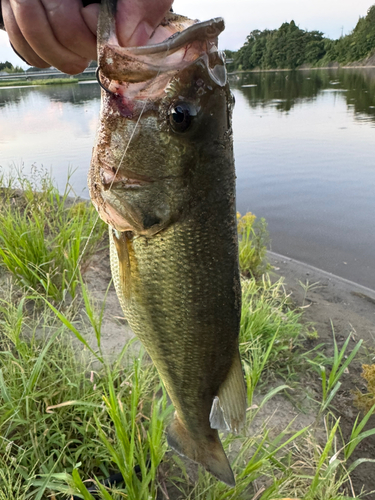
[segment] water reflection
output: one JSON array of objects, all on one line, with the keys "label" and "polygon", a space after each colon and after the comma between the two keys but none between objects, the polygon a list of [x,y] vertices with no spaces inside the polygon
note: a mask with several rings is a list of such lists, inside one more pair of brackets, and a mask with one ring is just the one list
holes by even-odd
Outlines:
[{"label": "water reflection", "polygon": [[[274,251],[306,262],[375,289],[375,268],[374,264],[375,226],[373,215],[375,211],[375,173],[373,156],[375,109],[375,70],[333,70],[279,71],[233,75],[229,78],[236,101],[233,119],[237,176],[237,207],[242,214],[249,210],[268,221]],[[69,167],[77,170],[73,178],[75,191],[88,197],[86,179],[99,116],[100,92],[96,82],[91,84],[53,86],[11,89],[0,89],[0,169],[13,171],[15,165],[24,165],[24,173],[30,171],[33,164],[50,168],[61,190],[65,184]]]},{"label": "water reflection", "polygon": [[11,106],[16,106],[31,96],[45,98],[51,101],[55,101],[65,103],[70,103],[74,105],[79,106],[94,99],[100,100],[100,90],[97,84],[66,84],[64,85],[41,86],[28,88],[29,87],[9,88],[0,89],[0,107]]},{"label": "water reflection", "polygon": [[97,83],[81,85],[77,84],[45,86],[29,88],[0,89],[0,169],[7,171],[22,167],[26,174],[31,171],[33,165],[42,166],[52,170],[55,179],[60,189],[64,187],[69,170],[78,170],[74,177],[76,191],[81,194],[87,193],[87,183],[86,179],[99,116],[100,98],[100,92]]},{"label": "water reflection", "polygon": [[375,223],[373,217],[375,210],[375,173],[373,156],[374,130],[375,70],[313,70],[309,71],[249,73],[231,77],[232,89],[236,99],[233,121],[237,175],[237,205],[240,212],[250,211],[268,220],[272,241],[272,249],[277,252],[311,264],[375,289]]},{"label": "water reflection", "polygon": [[230,75],[231,86],[242,93],[252,108],[265,107],[270,106],[282,112],[290,112],[297,104],[314,100],[323,92],[333,92],[341,94],[340,98],[344,99],[348,107],[353,110],[359,120],[368,119],[375,121],[375,68],[367,68],[359,69],[350,69],[311,70],[297,71],[278,71],[245,73],[238,75]]}]

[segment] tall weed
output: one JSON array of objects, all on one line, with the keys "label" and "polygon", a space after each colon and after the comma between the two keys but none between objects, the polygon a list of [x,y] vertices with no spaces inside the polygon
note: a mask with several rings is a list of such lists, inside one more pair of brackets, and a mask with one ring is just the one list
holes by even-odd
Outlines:
[{"label": "tall weed", "polygon": [[[303,330],[303,326],[301,322],[301,313],[291,308],[289,298],[285,292],[282,279],[273,284],[266,273],[260,282],[253,280],[243,280],[242,285],[242,307],[240,337],[240,350],[245,366],[245,373],[247,368],[253,372],[252,379],[259,380],[261,372],[263,377],[271,371],[279,376],[287,377],[293,373],[298,363],[294,361],[298,356],[297,348],[300,344],[299,338]],[[257,369],[258,375],[254,374]]]},{"label": "tall weed", "polygon": [[77,274],[78,267],[83,268],[106,232],[105,224],[97,216],[95,209],[87,202],[74,203],[70,197],[72,193],[69,174],[64,193],[60,195],[49,173],[35,173],[30,179],[19,176],[2,180],[6,187],[1,190],[0,219],[0,252],[1,264],[11,272],[20,286],[33,289],[57,301],[65,299],[67,293],[74,298],[79,280]]},{"label": "tall weed", "polygon": [[367,388],[367,392],[363,394],[360,390],[356,390],[354,394],[356,406],[361,410],[368,411],[372,408],[375,403],[375,364],[369,365],[363,363],[361,376],[366,382]]},{"label": "tall weed", "polygon": [[257,219],[255,215],[249,212],[243,216],[238,211],[237,218],[239,241],[239,262],[241,271],[244,276],[259,279],[263,273],[270,269],[265,260],[267,247],[269,243],[269,234],[267,230],[267,224],[264,218]]}]

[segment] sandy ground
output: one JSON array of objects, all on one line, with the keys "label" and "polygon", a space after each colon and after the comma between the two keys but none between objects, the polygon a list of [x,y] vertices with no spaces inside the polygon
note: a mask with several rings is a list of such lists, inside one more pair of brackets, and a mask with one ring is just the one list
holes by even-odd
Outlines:
[{"label": "sandy ground", "polygon": [[[346,338],[349,333],[353,333],[353,340],[363,339],[366,346],[370,349],[375,347],[375,291],[311,266],[272,252],[268,252],[268,259],[273,268],[272,275],[276,277],[284,277],[286,288],[295,304],[299,306],[305,305],[304,316],[304,321],[310,321],[314,323],[321,339],[328,340],[332,338],[332,322],[336,336],[342,336]],[[303,285],[309,285],[306,294]]]},{"label": "sandy ground", "polygon": [[[359,340],[363,338],[363,346],[350,366],[348,372],[344,374],[341,380],[342,384],[333,402],[334,406],[333,411],[339,417],[345,440],[349,442],[349,436],[355,420],[359,412],[353,404],[353,390],[358,389],[366,393],[366,386],[361,376],[361,364],[371,364],[375,362],[375,291],[287,257],[269,252],[268,259],[273,268],[272,275],[275,279],[281,277],[285,279],[285,287],[295,305],[304,307],[303,321],[314,324],[319,335],[319,339],[313,344],[324,343],[327,356],[333,356],[333,333],[340,349],[349,334],[353,335],[349,345],[351,350]],[[352,475],[353,486],[357,495],[363,487],[367,492],[374,491],[363,498],[375,500],[375,463],[364,463],[355,469]],[[361,458],[375,459],[375,438],[373,436],[361,442],[352,457],[352,461]],[[365,429],[375,428],[375,417],[372,416]],[[319,393],[319,379],[309,387]],[[301,283],[309,286],[306,293]]]}]

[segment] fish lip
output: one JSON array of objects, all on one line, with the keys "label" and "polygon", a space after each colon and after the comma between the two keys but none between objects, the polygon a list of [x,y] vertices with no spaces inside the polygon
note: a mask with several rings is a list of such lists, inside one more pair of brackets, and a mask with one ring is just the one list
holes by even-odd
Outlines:
[{"label": "fish lip", "polygon": [[[98,63],[100,71],[104,78],[104,82],[100,81],[100,85],[105,91],[116,94],[110,87],[110,81],[115,81],[126,84],[141,83],[146,84],[146,82],[162,76],[164,74],[176,73],[200,59],[204,59],[208,66],[218,52],[218,35],[223,31],[225,26],[223,18],[214,18],[207,21],[195,23],[174,34],[162,42],[139,47],[124,47],[120,46],[113,27],[110,35],[100,40],[98,46]],[[174,54],[182,51],[180,58],[176,60]]]},{"label": "fish lip", "polygon": [[111,189],[111,188],[115,189],[120,186],[123,189],[135,189],[152,184],[156,180],[145,175],[135,174],[126,171],[122,172],[118,171],[115,172],[110,168],[103,165],[100,168],[100,178],[102,186],[105,191]]},{"label": "fish lip", "polygon": [[167,175],[156,177],[152,177],[133,172],[129,170],[115,172],[109,167],[102,164],[99,171],[101,184],[105,192],[112,189],[115,191],[118,190],[130,189],[132,190],[149,186],[149,185],[167,180],[173,180],[179,178],[179,176]]},{"label": "fish lip", "polygon": [[196,40],[216,40],[218,36],[225,28],[224,18],[218,17],[207,21],[202,22],[198,22],[180,32],[176,33],[162,42],[151,45],[136,47],[127,47],[126,50],[134,55],[153,55],[162,52],[170,51],[171,52],[177,50],[191,41]]}]

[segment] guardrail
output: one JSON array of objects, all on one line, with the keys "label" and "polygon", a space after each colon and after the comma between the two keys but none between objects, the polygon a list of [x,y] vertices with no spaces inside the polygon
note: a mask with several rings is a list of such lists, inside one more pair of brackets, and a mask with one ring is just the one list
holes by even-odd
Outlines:
[{"label": "guardrail", "polygon": [[14,81],[21,80],[19,81],[40,79],[57,78],[74,78],[85,79],[85,77],[91,77],[95,75],[96,68],[86,68],[82,73],[75,75],[70,75],[63,73],[56,69],[49,70],[45,71],[41,71],[18,73],[13,73],[5,75],[0,75],[0,81]]}]

